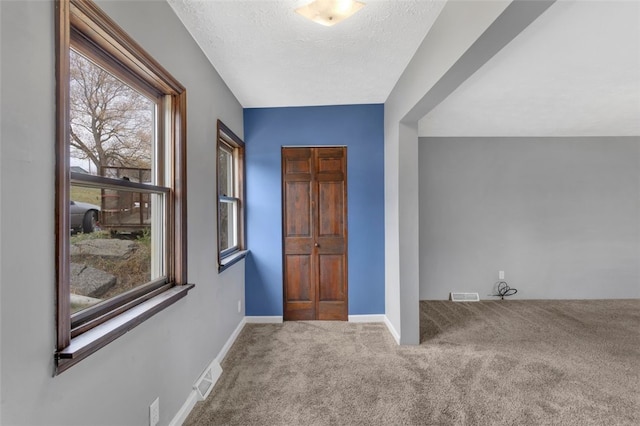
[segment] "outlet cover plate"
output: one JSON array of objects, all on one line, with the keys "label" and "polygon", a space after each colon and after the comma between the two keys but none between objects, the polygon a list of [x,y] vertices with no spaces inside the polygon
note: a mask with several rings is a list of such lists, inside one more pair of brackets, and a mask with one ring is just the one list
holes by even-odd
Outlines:
[{"label": "outlet cover plate", "polygon": [[152,403],[149,408],[149,422],[150,426],[156,426],[159,422],[159,397],[152,402]]}]

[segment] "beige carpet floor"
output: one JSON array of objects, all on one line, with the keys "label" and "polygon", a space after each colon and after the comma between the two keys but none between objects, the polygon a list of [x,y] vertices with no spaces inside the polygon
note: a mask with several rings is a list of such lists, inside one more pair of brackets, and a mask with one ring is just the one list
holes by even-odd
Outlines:
[{"label": "beige carpet floor", "polygon": [[196,405],[185,424],[190,425],[587,425],[640,425],[640,300],[576,301],[523,301],[508,300],[465,303],[438,301],[421,302],[421,346],[397,346],[384,324],[362,324],[339,322],[287,322],[283,324],[250,324],[246,326],[223,362],[223,373],[208,399]]}]

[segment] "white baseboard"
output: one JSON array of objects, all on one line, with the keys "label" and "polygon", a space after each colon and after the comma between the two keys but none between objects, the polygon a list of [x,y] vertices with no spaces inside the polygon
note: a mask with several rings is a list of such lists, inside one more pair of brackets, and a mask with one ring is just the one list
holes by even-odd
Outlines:
[{"label": "white baseboard", "polygon": [[283,317],[281,316],[246,316],[245,319],[246,323],[283,323]]},{"label": "white baseboard", "polygon": [[384,317],[384,321],[389,331],[395,340],[398,345],[400,344],[400,334],[396,331],[394,327],[386,315]]},{"label": "white baseboard", "polygon": [[[184,422],[197,402],[203,400],[199,392],[195,389],[196,385],[194,383],[194,388],[190,393],[185,402],[176,415],[169,424],[171,426],[181,426]],[[222,373],[222,369],[216,357],[212,362],[205,370],[201,376],[196,380],[196,384],[201,381],[204,374],[209,370],[211,371],[211,385],[207,394],[212,390]],[[245,325],[242,321],[240,325]]]},{"label": "white baseboard", "polygon": [[198,396],[196,391],[192,390],[189,395],[187,399],[176,415],[174,417],[169,424],[169,426],[181,426],[184,422],[197,402],[198,402]]},{"label": "white baseboard", "polygon": [[220,351],[216,359],[219,364],[221,364],[225,357],[227,353],[237,338],[247,322],[245,316],[243,318],[231,335],[225,344]]},{"label": "white baseboard", "polygon": [[348,315],[348,321],[354,323],[384,323],[386,316],[383,314],[371,314],[367,315]]},{"label": "white baseboard", "polygon": [[[212,389],[222,373],[222,369],[220,365],[231,347],[247,322],[246,317],[240,321],[240,322],[223,346],[219,353],[204,371],[211,368],[212,376]],[[181,426],[188,416],[195,405],[200,399],[198,392],[194,389],[189,394],[185,402],[169,424],[169,426]],[[196,381],[196,384],[200,379],[201,375]]]}]

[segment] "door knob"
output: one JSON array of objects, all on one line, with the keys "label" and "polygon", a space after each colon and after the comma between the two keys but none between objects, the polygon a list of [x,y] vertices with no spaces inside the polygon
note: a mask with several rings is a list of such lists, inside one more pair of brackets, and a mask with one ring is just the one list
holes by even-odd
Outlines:
[{"label": "door knob", "polygon": [[319,247],[319,244],[317,243],[314,244],[315,247]]}]

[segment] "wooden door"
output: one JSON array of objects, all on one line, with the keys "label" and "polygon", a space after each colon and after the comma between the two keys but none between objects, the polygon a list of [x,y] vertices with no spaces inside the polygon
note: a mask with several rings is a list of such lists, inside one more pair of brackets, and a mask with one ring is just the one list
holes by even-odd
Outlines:
[{"label": "wooden door", "polygon": [[282,174],[284,270],[284,320],[348,320],[347,289],[347,202],[346,147],[316,147],[312,148],[282,148]]}]

